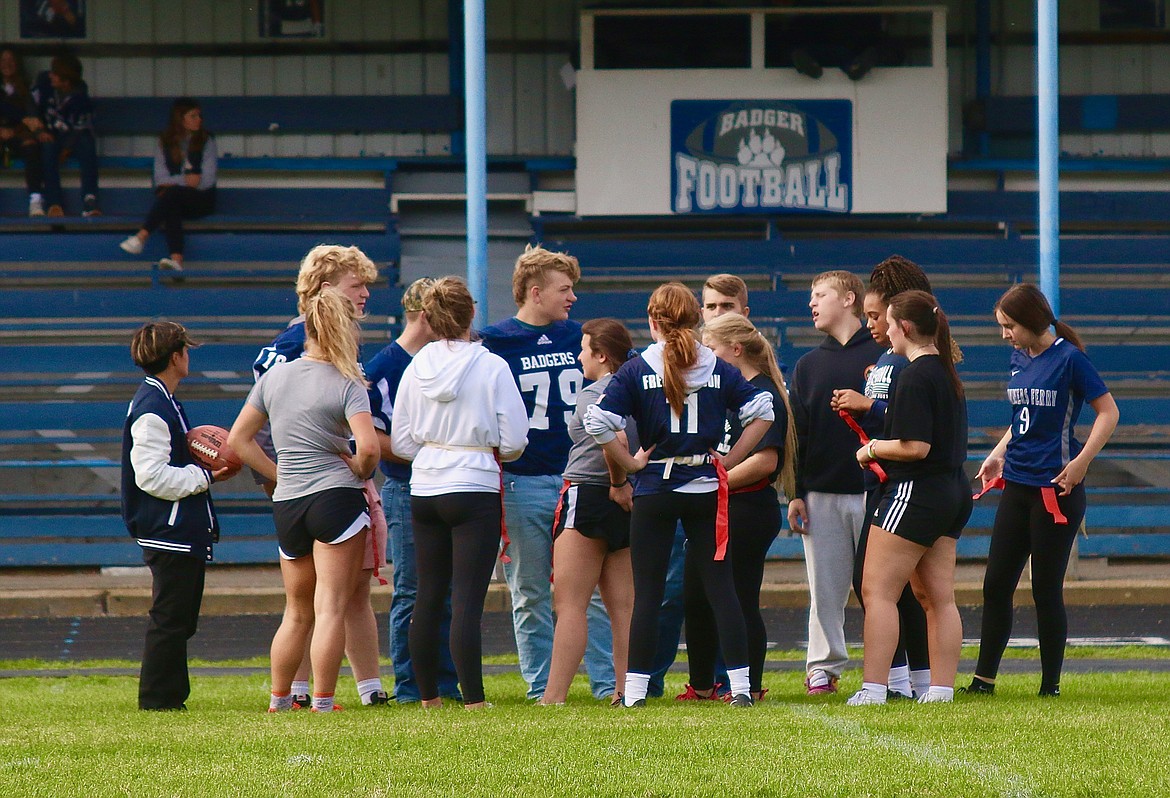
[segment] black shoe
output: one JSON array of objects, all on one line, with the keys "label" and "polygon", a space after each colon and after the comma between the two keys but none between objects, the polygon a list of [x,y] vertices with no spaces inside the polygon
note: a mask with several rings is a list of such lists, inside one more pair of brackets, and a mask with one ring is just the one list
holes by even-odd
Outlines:
[{"label": "black shoe", "polygon": [[819,79],[823,73],[823,68],[809,52],[808,50],[802,48],[792,51],[791,56],[794,68],[800,73],[815,79]]},{"label": "black shoe", "polygon": [[733,696],[729,703],[731,707],[748,708],[754,706],[754,701],[750,694],[738,694]]},{"label": "black shoe", "polygon": [[1041,698],[1057,698],[1061,695],[1058,683],[1057,685],[1045,686],[1042,685],[1037,695]]},{"label": "black shoe", "polygon": [[995,690],[995,685],[973,677],[971,684],[966,687],[959,688],[958,692],[962,694],[975,695],[993,695]]},{"label": "black shoe", "polygon": [[370,697],[370,699],[367,705],[372,706],[386,705],[391,701],[390,696],[384,691],[379,690],[373,693]]},{"label": "black shoe", "polygon": [[914,701],[915,699],[914,695],[909,695],[893,690],[887,689],[887,703],[892,703],[902,701]]},{"label": "black shoe", "polygon": [[630,705],[625,705],[624,702],[620,705],[624,708],[645,708],[647,704],[646,699],[642,698],[635,701]]},{"label": "black shoe", "polygon": [[307,694],[302,695],[293,695],[292,698],[293,709],[311,709],[312,705],[311,697]]},{"label": "black shoe", "polygon": [[844,71],[849,79],[855,81],[859,81],[877,64],[879,53],[877,47],[868,47],[859,54],[847,67]]}]

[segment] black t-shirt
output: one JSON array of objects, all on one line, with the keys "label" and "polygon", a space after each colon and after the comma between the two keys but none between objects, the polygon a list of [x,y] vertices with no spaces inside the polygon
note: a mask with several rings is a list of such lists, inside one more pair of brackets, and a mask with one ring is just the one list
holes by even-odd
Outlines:
[{"label": "black t-shirt", "polygon": [[[773,380],[766,374],[760,373],[748,381],[752,386],[771,394],[775,418],[759,443],[751,452],[753,454],[767,448],[776,448],[778,455],[776,468],[768,480],[769,484],[775,481],[783,467],[788,421],[787,409]],[[743,428],[737,412],[729,411],[726,418],[724,438],[716,448],[721,455],[726,455],[742,435]]]},{"label": "black t-shirt", "polygon": [[932,474],[949,474],[961,469],[966,459],[968,434],[968,425],[965,399],[956,396],[948,374],[938,355],[923,355],[909,364],[899,375],[894,395],[887,409],[883,439],[919,441],[929,443],[931,447],[925,459],[909,462],[879,460],[891,479],[911,479]]}]

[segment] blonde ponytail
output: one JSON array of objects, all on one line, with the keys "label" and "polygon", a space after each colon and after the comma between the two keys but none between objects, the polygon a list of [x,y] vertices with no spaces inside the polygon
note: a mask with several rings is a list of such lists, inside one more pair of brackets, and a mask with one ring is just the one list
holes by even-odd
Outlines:
[{"label": "blonde ponytail", "polygon": [[348,379],[364,387],[369,386],[359,365],[359,329],[357,324],[358,312],[353,302],[336,289],[327,288],[305,301],[305,312],[306,336],[317,344],[324,358]]}]

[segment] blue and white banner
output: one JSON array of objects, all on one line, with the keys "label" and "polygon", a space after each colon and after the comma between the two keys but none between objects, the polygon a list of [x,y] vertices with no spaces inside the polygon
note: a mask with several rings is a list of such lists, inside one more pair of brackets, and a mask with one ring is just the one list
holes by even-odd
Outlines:
[{"label": "blue and white banner", "polygon": [[850,212],[851,202],[852,164],[852,103],[847,100],[676,100],[671,103],[671,168],[672,210],[676,213],[719,213]]}]

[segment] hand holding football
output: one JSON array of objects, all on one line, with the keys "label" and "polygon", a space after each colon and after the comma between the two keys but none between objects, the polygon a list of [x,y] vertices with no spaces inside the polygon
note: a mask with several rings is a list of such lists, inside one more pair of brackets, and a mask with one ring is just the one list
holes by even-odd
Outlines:
[{"label": "hand holding football", "polygon": [[220,427],[212,425],[203,425],[191,429],[187,435],[188,447],[193,458],[203,466],[212,471],[228,468],[233,473],[241,468],[243,464],[239,457],[227,444],[228,431]]}]

